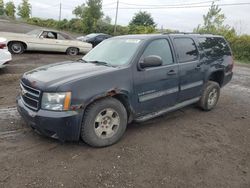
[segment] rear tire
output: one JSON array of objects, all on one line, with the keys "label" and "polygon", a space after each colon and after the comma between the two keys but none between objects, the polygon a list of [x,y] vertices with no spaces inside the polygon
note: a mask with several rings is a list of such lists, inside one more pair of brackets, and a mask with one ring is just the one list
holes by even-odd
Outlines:
[{"label": "rear tire", "polygon": [[78,48],[73,47],[69,47],[71,48],[68,48],[66,52],[67,54],[68,55],[75,56],[79,54],[79,52]]},{"label": "rear tire", "polygon": [[9,51],[13,54],[20,54],[24,53],[25,49],[24,44],[20,42],[10,42],[8,46]]},{"label": "rear tire", "polygon": [[127,113],[125,108],[121,102],[116,99],[112,98],[104,98],[106,99],[99,100],[90,105],[86,110],[84,116],[82,124],[81,133],[81,137],[84,142],[91,146],[96,147],[103,147],[108,146],[114,144],[119,140],[120,140],[124,133],[126,129],[127,125]]},{"label": "rear tire", "polygon": [[201,108],[201,109],[205,111],[209,111],[213,109],[216,105],[219,99],[220,93],[220,87],[218,83],[213,81],[208,81],[205,86],[203,91],[202,95],[198,104]]}]

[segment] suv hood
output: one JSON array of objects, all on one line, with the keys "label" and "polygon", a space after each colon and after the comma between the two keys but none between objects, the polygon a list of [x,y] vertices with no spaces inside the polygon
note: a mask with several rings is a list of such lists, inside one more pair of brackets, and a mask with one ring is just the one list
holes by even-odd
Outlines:
[{"label": "suv hood", "polygon": [[100,75],[100,74],[112,71],[117,68],[94,64],[92,63],[85,63],[81,62],[67,61],[68,62],[64,62],[53,64],[52,64],[35,69],[24,74],[22,80],[25,84],[29,85],[38,89],[46,91],[49,90],[55,90],[57,87],[62,85],[62,84],[70,82],[75,80],[87,78],[93,76]]}]

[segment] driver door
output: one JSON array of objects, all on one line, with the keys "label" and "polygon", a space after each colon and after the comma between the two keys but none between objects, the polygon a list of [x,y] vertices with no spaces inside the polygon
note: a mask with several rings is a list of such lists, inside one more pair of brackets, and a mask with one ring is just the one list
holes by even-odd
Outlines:
[{"label": "driver door", "polygon": [[53,32],[49,31],[43,31],[37,40],[38,40],[37,43],[37,47],[36,47],[37,49],[35,50],[44,51],[58,51],[56,50],[57,40],[57,34]]},{"label": "driver door", "polygon": [[171,46],[168,38],[164,38],[160,39],[156,39],[150,42],[145,49],[141,58],[142,59],[146,57],[151,55],[155,55],[161,57],[163,62],[162,66],[156,67],[152,67],[146,68],[142,70],[137,70],[134,76],[134,88],[136,99],[137,104],[136,108],[137,114],[144,115],[148,113],[158,111],[162,109],[170,107],[175,105],[177,100],[179,89],[178,84],[179,86],[178,73],[178,65],[174,61],[172,50],[172,46]]}]

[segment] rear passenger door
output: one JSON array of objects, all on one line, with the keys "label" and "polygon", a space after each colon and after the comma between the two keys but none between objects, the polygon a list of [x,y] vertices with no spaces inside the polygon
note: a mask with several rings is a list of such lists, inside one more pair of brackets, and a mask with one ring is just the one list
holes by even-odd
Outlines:
[{"label": "rear passenger door", "polygon": [[173,40],[174,45],[178,63],[179,63],[179,72],[180,86],[180,90],[178,98],[178,102],[181,102],[200,96],[204,81],[204,73],[202,64],[200,64],[199,58],[199,54],[198,49],[193,38],[180,36],[181,37],[174,37]]},{"label": "rear passenger door", "polygon": [[172,46],[167,38],[162,38],[158,39],[155,39],[147,44],[142,54],[140,59],[142,59],[149,56],[154,55],[158,56],[162,58],[163,62],[162,66],[146,68],[142,70],[136,70],[134,77],[134,86],[136,94],[135,96],[137,101],[137,107],[136,111],[143,115],[151,112],[158,111],[164,108],[175,105],[178,94],[178,86],[179,82],[178,77],[178,65],[174,61],[172,50]]}]

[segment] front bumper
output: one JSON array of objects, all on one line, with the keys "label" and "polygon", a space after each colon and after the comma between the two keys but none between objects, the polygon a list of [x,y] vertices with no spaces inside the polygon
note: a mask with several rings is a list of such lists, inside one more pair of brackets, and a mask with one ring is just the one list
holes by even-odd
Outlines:
[{"label": "front bumper", "polygon": [[233,72],[229,72],[225,74],[222,86],[224,86],[231,81],[233,76]]},{"label": "front bumper", "polygon": [[41,109],[36,112],[31,110],[23,104],[23,103],[20,97],[17,97],[17,107],[18,111],[23,118],[32,128],[36,130],[43,135],[61,140],[62,141],[75,141],[79,140],[82,118],[83,114],[82,111],[74,111],[58,112],[43,110]]}]

